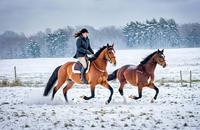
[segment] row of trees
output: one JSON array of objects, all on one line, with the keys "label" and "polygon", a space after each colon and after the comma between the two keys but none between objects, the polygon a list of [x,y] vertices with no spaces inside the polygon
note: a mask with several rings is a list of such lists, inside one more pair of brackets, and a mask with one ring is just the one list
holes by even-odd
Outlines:
[{"label": "row of trees", "polygon": [[[65,27],[67,28],[54,30],[53,32],[51,29],[47,29],[43,32],[41,31],[33,35],[29,36],[27,36],[23,33],[19,34],[12,31],[7,31],[0,35],[0,45],[1,49],[0,54],[0,58],[25,58],[46,57],[66,57],[74,55],[76,46],[76,40],[73,36],[75,32],[80,30],[83,27]],[[89,30],[90,36],[91,46],[96,49],[106,44],[107,43],[112,43],[114,42],[118,48],[124,46],[126,46],[121,44],[125,44],[122,33],[121,29],[119,29],[113,26],[100,29],[96,29],[90,26],[84,26]]]},{"label": "row of trees", "polygon": [[200,47],[200,24],[198,23],[194,23],[192,24],[185,24],[179,27],[179,29],[180,35],[182,39],[181,38],[181,43],[180,45],[184,47]]},{"label": "row of trees", "polygon": [[124,27],[123,31],[127,40],[127,42],[128,46],[136,48],[142,48],[140,47],[147,48],[156,48],[160,47],[164,48],[175,47],[179,47],[180,45],[180,40],[181,40],[178,28],[178,26],[174,20],[173,19],[165,20],[164,18],[160,18],[159,22],[155,19],[153,19],[150,21],[147,20],[145,23],[137,22],[139,21],[133,22],[131,22]]},{"label": "row of trees", "polygon": [[[143,23],[137,21],[128,23],[127,25],[121,28],[117,28],[113,26],[97,29],[90,26],[83,26],[88,29],[90,34],[90,39],[92,48],[97,49],[107,43],[113,43],[114,41],[116,49],[129,48],[161,48],[184,47],[200,47],[200,25],[199,23],[179,25],[172,19],[167,19],[161,18],[158,20],[154,19],[150,20],[147,20]],[[22,33],[18,33],[11,31],[6,31],[0,35],[0,58],[19,58],[52,57],[65,57],[72,56],[75,52],[76,45],[75,44],[75,40],[76,40],[73,36],[75,32],[80,30],[83,27],[73,27],[69,26],[62,29],[58,29],[53,31],[50,29],[46,29],[45,31],[41,31],[35,34],[28,36]]]}]

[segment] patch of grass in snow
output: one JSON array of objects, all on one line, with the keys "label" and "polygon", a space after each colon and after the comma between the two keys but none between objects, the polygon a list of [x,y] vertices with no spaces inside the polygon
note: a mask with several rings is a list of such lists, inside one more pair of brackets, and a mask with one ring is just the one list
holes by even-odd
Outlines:
[{"label": "patch of grass in snow", "polygon": [[[181,80],[178,80],[168,79],[163,78],[155,81],[158,82],[162,87],[163,85],[166,86],[166,84],[171,83],[181,83]],[[195,79],[197,80],[192,80],[192,83],[199,83],[200,81],[199,79]],[[190,83],[189,79],[188,81],[186,80],[185,80],[182,80],[182,83]]]},{"label": "patch of grass in snow", "polygon": [[196,83],[200,82],[200,80],[198,79],[194,80],[191,81],[195,83]]},{"label": "patch of grass in snow", "polygon": [[8,86],[9,85],[9,81],[7,80],[1,80],[0,83],[0,87]]},{"label": "patch of grass in snow", "polygon": [[15,80],[17,81],[5,79],[1,79],[0,82],[0,87],[11,87],[20,86],[25,87],[23,86],[34,87],[40,87],[45,85],[43,84],[47,84],[46,83],[39,81],[34,82],[32,81],[24,81],[24,82],[19,79]]},{"label": "patch of grass in snow", "polygon": [[96,127],[93,123],[91,126],[92,127]]},{"label": "patch of grass in snow", "polygon": [[103,125],[101,125],[101,128],[105,128],[105,126]]},{"label": "patch of grass in snow", "polygon": [[4,79],[0,81],[0,87],[12,87],[19,86],[23,86],[23,85],[22,81],[18,79],[15,81],[10,81],[6,79]]},{"label": "patch of grass in snow", "polygon": [[27,124],[23,127],[27,128],[31,127]]},{"label": "patch of grass in snow", "polygon": [[68,127],[66,128],[71,127],[74,126],[70,123],[66,123],[65,122],[64,127]]},{"label": "patch of grass in snow", "polygon": [[26,86],[32,87],[39,86],[40,86],[40,87],[44,85],[45,84],[47,84],[40,81],[32,82],[34,81],[26,81],[22,83]]},{"label": "patch of grass in snow", "polygon": [[23,82],[22,84],[21,80],[17,79],[17,80],[10,83],[10,86],[23,86]]}]

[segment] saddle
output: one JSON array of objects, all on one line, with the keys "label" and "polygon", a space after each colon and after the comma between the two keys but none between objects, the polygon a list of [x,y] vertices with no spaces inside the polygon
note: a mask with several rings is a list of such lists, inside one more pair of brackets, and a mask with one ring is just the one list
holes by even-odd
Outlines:
[{"label": "saddle", "polygon": [[[72,67],[73,74],[74,73],[82,73],[80,71],[82,67],[82,64],[78,61],[74,63]],[[88,72],[90,68],[90,61],[88,61],[87,64],[86,72],[84,73],[88,73]]]}]

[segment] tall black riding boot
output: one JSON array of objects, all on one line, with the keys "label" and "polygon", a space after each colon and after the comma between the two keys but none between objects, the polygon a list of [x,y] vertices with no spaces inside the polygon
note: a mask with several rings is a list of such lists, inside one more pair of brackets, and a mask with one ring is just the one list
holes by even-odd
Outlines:
[{"label": "tall black riding boot", "polygon": [[86,79],[85,71],[86,71],[83,66],[81,69],[81,80],[84,84],[88,84],[88,83]]}]

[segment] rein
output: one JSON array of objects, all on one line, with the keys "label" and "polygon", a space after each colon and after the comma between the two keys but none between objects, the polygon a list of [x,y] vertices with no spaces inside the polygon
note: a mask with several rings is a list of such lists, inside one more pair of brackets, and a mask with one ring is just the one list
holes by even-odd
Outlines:
[{"label": "rein", "polygon": [[98,68],[94,62],[92,62],[95,67],[98,71],[103,72],[103,73],[107,71],[105,70],[101,70],[103,69]]},{"label": "rein", "polygon": [[[99,58],[107,62],[107,60],[111,62],[111,59],[116,57],[110,57],[107,53],[106,55],[108,58],[109,59],[105,58]],[[99,68],[99,66],[98,68],[94,62],[92,62],[95,68],[99,71],[105,73],[103,72],[108,72],[105,70]]]}]

